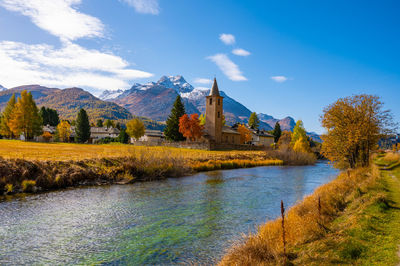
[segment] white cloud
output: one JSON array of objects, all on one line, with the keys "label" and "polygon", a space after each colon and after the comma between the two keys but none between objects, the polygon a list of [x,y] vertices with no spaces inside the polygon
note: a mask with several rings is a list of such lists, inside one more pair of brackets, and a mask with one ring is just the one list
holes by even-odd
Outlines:
[{"label": "white cloud", "polygon": [[11,11],[18,12],[30,18],[34,24],[54,35],[59,37],[63,40],[74,40],[83,37],[102,37],[103,35],[104,26],[99,19],[86,14],[81,13],[76,10],[75,6],[81,3],[81,0],[0,0],[0,5]]},{"label": "white cloud", "polygon": [[271,78],[271,80],[272,80],[279,83],[282,83],[288,80],[288,78],[284,76],[273,76],[269,78]]},{"label": "white cloud", "polygon": [[207,57],[207,60],[208,59],[215,63],[226,76],[233,81],[246,81],[247,79],[248,78],[244,77],[238,66],[233,62],[232,62],[226,54],[218,54],[211,56]]},{"label": "white cloud", "polygon": [[234,35],[230,34],[228,34],[222,33],[224,34],[220,34],[219,38],[223,43],[227,45],[231,45],[235,43],[235,39]]},{"label": "white cloud", "polygon": [[211,84],[213,81],[211,79],[201,78],[196,78],[194,81],[194,83],[201,84]]},{"label": "white cloud", "polygon": [[149,14],[158,15],[160,11],[158,0],[121,0],[127,3],[129,5],[135,8],[136,12],[145,14]]},{"label": "white cloud", "polygon": [[239,48],[237,49],[232,50],[232,53],[238,56],[249,56],[251,53],[249,51],[242,49]]},{"label": "white cloud", "polygon": [[3,85],[10,88],[24,84],[38,84],[46,86],[57,86],[70,87],[74,86],[98,89],[109,89],[128,88],[131,80],[142,78],[148,78],[154,76],[151,73],[129,68],[129,64],[120,57],[110,53],[106,53],[95,50],[90,50],[73,43],[65,42],[61,48],[57,49],[53,46],[44,44],[32,45],[17,42],[3,41],[0,44],[0,79]]}]

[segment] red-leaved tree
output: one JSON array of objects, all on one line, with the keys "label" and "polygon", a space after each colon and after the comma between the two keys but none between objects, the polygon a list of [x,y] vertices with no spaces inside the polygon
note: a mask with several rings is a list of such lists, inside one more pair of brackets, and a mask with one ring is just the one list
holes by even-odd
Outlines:
[{"label": "red-leaved tree", "polygon": [[203,130],[204,126],[199,124],[201,123],[200,122],[198,114],[191,114],[190,117],[186,114],[180,118],[179,123],[179,131],[183,136],[192,141],[195,141],[199,139],[203,134]]}]

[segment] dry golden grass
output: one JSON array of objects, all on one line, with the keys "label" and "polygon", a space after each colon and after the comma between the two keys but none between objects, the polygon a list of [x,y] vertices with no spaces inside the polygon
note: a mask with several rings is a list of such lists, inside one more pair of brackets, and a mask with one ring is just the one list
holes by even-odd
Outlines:
[{"label": "dry golden grass", "polygon": [[400,154],[398,153],[388,152],[388,154],[387,152],[383,158],[384,161],[390,163],[394,163],[400,161]]},{"label": "dry golden grass", "polygon": [[110,144],[98,145],[84,144],[62,143],[46,143],[28,142],[12,140],[0,140],[0,157],[7,159],[21,159],[30,160],[53,161],[83,160],[90,159],[113,158],[118,158],[128,156],[142,157],[143,156],[162,157],[166,156],[199,161],[228,159],[251,159],[259,157],[264,158],[265,152],[261,151],[210,151],[156,146],[152,147],[117,144]]},{"label": "dry golden grass", "polygon": [[[289,250],[295,246],[301,244],[320,238],[327,233],[326,229],[329,224],[346,206],[351,199],[353,199],[357,189],[363,189],[375,182],[377,175],[370,173],[369,169],[357,169],[350,172],[345,172],[339,175],[338,178],[331,182],[318,188],[315,192],[293,207],[288,211],[285,217],[285,234],[287,246]],[[244,243],[239,243],[230,250],[220,263],[220,265],[275,265],[284,264],[287,257],[283,256],[282,225],[282,219],[280,218],[269,222],[259,227],[257,234],[248,236]],[[321,203],[321,208],[318,207],[319,198]]]}]

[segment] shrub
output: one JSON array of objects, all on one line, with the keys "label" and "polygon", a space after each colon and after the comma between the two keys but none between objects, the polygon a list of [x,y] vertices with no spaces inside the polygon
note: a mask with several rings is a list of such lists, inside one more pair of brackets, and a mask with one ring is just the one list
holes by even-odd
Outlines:
[{"label": "shrub", "polygon": [[36,181],[32,180],[25,180],[23,181],[22,182],[22,188],[23,192],[33,192],[34,188],[36,184]]},{"label": "shrub", "polygon": [[6,193],[12,193],[14,188],[13,189],[13,184],[6,184],[5,187]]}]

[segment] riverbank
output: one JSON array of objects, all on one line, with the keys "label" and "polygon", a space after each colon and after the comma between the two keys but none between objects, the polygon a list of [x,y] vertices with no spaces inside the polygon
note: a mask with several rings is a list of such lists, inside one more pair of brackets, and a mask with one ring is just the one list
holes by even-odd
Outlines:
[{"label": "riverbank", "polygon": [[290,209],[285,216],[284,224],[286,248],[285,254],[282,238],[282,218],[267,223],[261,226],[256,234],[248,236],[244,241],[231,248],[225,257],[221,260],[220,265],[275,265],[279,264],[300,265],[352,265],[356,264],[365,265],[395,265],[399,262],[398,253],[400,234],[400,166],[395,166],[390,170],[385,170],[387,165],[396,165],[395,161],[386,161],[382,154],[375,160],[384,167],[375,165],[367,169],[358,169],[342,173],[333,181],[320,187],[311,195]]},{"label": "riverbank", "polygon": [[164,147],[145,147],[119,144],[91,145],[55,143],[50,144],[0,140],[0,195],[7,195],[24,192],[31,193],[54,190],[70,187],[112,184],[123,184],[141,181],[150,181],[193,174],[197,172],[222,169],[230,169],[285,164],[283,160],[271,157],[266,151],[209,151],[189,149],[183,149]]}]

